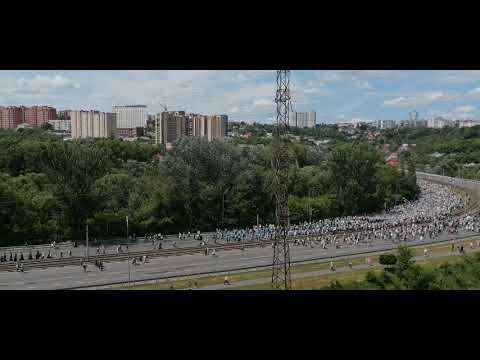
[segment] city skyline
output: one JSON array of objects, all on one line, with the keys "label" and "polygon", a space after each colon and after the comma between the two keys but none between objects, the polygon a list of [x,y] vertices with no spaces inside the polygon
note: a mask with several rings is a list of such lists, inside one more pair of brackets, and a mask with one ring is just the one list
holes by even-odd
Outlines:
[{"label": "city skyline", "polygon": [[[12,71],[2,70],[0,74],[0,106],[17,105],[47,105],[59,109],[112,111],[113,105],[145,104],[149,114],[162,112],[162,103],[170,110],[181,110],[193,113],[227,114],[231,121],[270,123],[274,122],[275,106],[273,97],[275,86],[275,70],[236,71],[232,70],[161,70],[110,70],[47,70]],[[392,70],[293,70],[291,74],[291,85],[294,111],[301,112],[317,111],[317,123],[332,123],[356,121],[372,121],[382,119],[402,120],[408,118],[408,113],[417,110],[420,118],[439,116],[458,119],[478,118],[478,103],[480,99],[480,70],[420,70],[414,71]]]}]

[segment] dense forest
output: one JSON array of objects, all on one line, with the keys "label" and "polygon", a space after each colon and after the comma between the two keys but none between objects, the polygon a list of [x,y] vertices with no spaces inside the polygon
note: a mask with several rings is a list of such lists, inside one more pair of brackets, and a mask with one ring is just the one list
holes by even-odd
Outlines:
[{"label": "dense forest", "polygon": [[[88,222],[91,236],[99,238],[125,236],[125,216],[129,216],[130,232],[139,234],[155,231],[166,233],[249,226],[256,223],[257,213],[262,224],[275,221],[272,191],[271,144],[238,144],[231,140],[209,142],[198,138],[183,138],[168,152],[162,147],[113,139],[65,141],[42,130],[11,131],[3,129],[0,134],[0,244],[7,244],[83,238],[85,226]],[[338,142],[327,149],[301,144],[289,144],[291,161],[289,181],[291,223],[333,216],[368,213],[392,206],[402,198],[414,199],[418,191],[414,174],[387,166],[382,155],[373,147],[366,144],[356,145]],[[411,161],[405,165],[412,170],[414,165]]]},{"label": "dense forest", "polygon": [[412,128],[394,129],[385,131],[384,136],[381,141],[382,142],[391,144],[393,150],[403,143],[417,144],[414,153],[414,159],[418,169],[445,175],[467,178],[480,179],[480,126],[470,128],[466,128],[446,127],[442,129],[418,128]]}]

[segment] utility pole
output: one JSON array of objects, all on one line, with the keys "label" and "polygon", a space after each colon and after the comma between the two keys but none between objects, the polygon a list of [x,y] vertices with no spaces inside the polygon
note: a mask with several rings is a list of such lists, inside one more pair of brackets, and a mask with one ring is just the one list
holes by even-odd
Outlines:
[{"label": "utility pole", "polygon": [[222,227],[224,227],[224,218],[225,204],[224,206],[225,202],[225,191],[223,191],[222,196]]},{"label": "utility pole", "polygon": [[309,222],[310,224],[312,220],[311,219],[312,215],[311,198],[311,188],[309,188],[309,192],[308,193],[309,197],[308,201],[309,207]]},{"label": "utility pole", "polygon": [[89,235],[88,222],[86,225],[86,258],[88,262],[89,259]]},{"label": "utility pole", "polygon": [[276,206],[276,227],[274,243],[274,249],[272,269],[272,286],[277,289],[283,289],[287,290],[291,288],[290,259],[290,255],[288,239],[289,216],[288,201],[288,172],[289,168],[288,145],[288,140],[286,137],[288,130],[290,107],[291,108],[289,82],[290,70],[277,70],[276,111],[277,122],[275,132],[275,141],[273,149],[274,187]]},{"label": "utility pole", "polygon": [[128,288],[130,288],[131,273],[130,269],[130,265],[129,246],[129,225],[128,216],[126,216],[126,225],[127,243],[127,253],[128,271]]}]

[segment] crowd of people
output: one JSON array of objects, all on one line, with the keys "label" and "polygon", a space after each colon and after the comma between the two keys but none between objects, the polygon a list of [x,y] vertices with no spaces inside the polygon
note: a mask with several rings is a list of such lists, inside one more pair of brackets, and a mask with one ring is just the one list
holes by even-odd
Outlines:
[{"label": "crowd of people", "polygon": [[[295,246],[309,246],[313,247],[318,244],[325,249],[329,246],[338,248],[345,245],[355,246],[361,244],[370,245],[374,242],[392,242],[396,243],[417,240],[435,239],[444,233],[455,234],[462,230],[480,233],[480,219],[478,215],[465,215],[457,217],[453,216],[455,212],[464,209],[469,198],[464,199],[444,185],[422,181],[418,181],[422,192],[418,200],[411,202],[407,201],[379,214],[368,216],[352,216],[332,218],[292,225],[287,230],[289,237],[296,238],[293,244]],[[249,229],[217,230],[214,238],[228,242],[234,242],[268,240],[274,240],[278,228],[272,224],[255,226]]]}]

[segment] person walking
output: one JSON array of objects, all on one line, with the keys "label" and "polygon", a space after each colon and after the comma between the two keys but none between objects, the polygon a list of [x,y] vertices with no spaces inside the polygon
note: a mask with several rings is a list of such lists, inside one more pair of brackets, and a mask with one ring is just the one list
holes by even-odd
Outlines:
[{"label": "person walking", "polygon": [[331,261],[330,264],[330,271],[335,271],[335,267],[333,261]]},{"label": "person walking", "polygon": [[228,276],[225,276],[224,281],[224,285],[231,285],[229,281]]}]

